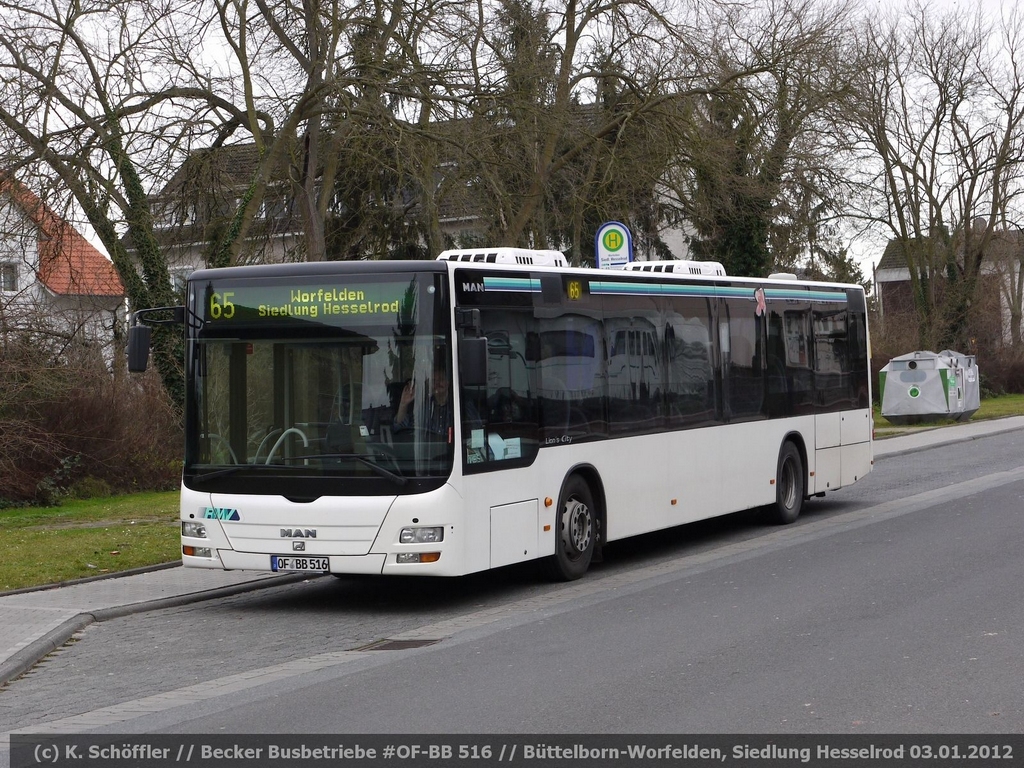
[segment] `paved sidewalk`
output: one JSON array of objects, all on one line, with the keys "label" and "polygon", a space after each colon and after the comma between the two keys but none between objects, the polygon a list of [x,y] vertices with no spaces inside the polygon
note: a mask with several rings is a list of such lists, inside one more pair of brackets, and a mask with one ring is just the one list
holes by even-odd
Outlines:
[{"label": "paved sidewalk", "polygon": [[884,431],[891,434],[878,434],[874,443],[873,455],[876,459],[926,449],[936,445],[962,442],[1005,432],[1024,429],[1024,416],[957,423],[940,427],[908,427]]},{"label": "paved sidewalk", "polygon": [[[65,643],[75,633],[95,621],[102,621],[136,612],[172,606],[307,579],[309,574],[276,575],[259,572],[204,570],[169,566],[116,577],[92,579],[59,587],[11,593],[0,595],[0,685],[24,673],[40,659]],[[932,446],[970,440],[1001,432],[1024,429],[1023,416],[953,425],[937,428],[907,428],[895,436],[876,440],[873,451],[876,459],[926,449]]]},{"label": "paved sidewalk", "polygon": [[24,673],[40,659],[65,643],[75,633],[95,621],[103,621],[132,613],[184,604],[308,578],[308,574],[280,575],[258,572],[188,569],[175,565],[125,575],[85,580],[54,588],[20,591],[0,595],[0,685]]}]

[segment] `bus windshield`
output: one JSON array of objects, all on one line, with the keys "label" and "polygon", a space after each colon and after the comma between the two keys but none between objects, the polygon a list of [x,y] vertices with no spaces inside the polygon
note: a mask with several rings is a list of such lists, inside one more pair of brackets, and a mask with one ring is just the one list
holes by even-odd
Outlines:
[{"label": "bus windshield", "polygon": [[184,477],[187,486],[210,492],[272,493],[301,499],[324,495],[405,493],[437,486],[450,474],[453,463],[453,404],[447,400],[451,379],[450,335],[445,284],[440,274],[368,274],[346,275],[342,286],[336,276],[194,280],[190,288],[190,365]]}]

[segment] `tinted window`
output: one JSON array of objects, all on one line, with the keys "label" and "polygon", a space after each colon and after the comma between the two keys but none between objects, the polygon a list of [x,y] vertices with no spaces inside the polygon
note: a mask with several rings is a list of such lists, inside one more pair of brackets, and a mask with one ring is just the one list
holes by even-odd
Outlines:
[{"label": "tinted window", "polygon": [[812,412],[814,408],[814,378],[809,337],[810,327],[810,306],[787,300],[786,302],[770,302],[767,317],[767,363],[766,374],[768,394],[769,416],[780,417]]},{"label": "tinted window", "polygon": [[763,357],[759,320],[755,314],[756,302],[741,299],[728,299],[721,302],[719,327],[725,416],[727,420],[749,419],[763,415],[764,400]]},{"label": "tinted window", "polygon": [[538,317],[533,342],[536,380],[538,385],[542,438],[551,442],[567,442],[604,433],[604,402],[606,391],[606,376],[604,331],[600,320],[584,315],[564,314],[552,317]]},{"label": "tinted window", "polygon": [[684,426],[688,424],[707,423],[715,418],[715,381],[713,359],[713,342],[711,309],[708,299],[673,299],[665,311],[665,365],[664,386],[668,423],[672,426]]},{"label": "tinted window", "polygon": [[[605,295],[602,303],[606,343],[605,354],[608,431],[617,434],[649,432],[663,430],[663,356],[661,352],[663,332],[661,299],[655,296],[635,295]],[[645,282],[637,287],[650,285]]]},{"label": "tinted window", "polygon": [[531,359],[531,340],[535,335],[533,318],[529,311],[496,308],[482,310],[481,317],[483,334],[488,340],[488,380],[485,386],[462,388],[462,414],[465,464],[469,472],[508,467],[533,462],[538,448],[538,411],[537,362]]}]

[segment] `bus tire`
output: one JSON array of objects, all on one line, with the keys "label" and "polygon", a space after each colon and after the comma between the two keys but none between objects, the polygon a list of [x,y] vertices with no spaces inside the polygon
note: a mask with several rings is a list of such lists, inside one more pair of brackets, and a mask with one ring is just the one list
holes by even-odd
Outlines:
[{"label": "bus tire", "polygon": [[777,466],[776,489],[776,502],[770,508],[772,522],[781,525],[790,524],[799,517],[806,491],[806,475],[800,451],[793,442],[787,440],[781,448]]},{"label": "bus tire", "polygon": [[598,532],[597,512],[589,486],[579,475],[571,475],[563,487],[556,512],[555,529],[555,554],[548,559],[550,576],[558,581],[570,581],[578,579],[586,573],[593,558]]}]

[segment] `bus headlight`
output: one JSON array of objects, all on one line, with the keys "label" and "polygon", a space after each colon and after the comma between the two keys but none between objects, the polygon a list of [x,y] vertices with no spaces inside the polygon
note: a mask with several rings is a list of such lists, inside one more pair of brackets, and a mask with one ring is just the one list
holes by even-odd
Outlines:
[{"label": "bus headlight", "polygon": [[181,532],[183,537],[198,538],[207,538],[207,530],[204,523],[197,521],[183,521],[181,524]]},{"label": "bus headlight", "polygon": [[182,548],[183,555],[204,558],[212,558],[213,556],[211,548],[201,547],[193,547],[185,544]]},{"label": "bus headlight", "polygon": [[434,543],[443,541],[444,533],[443,527],[409,527],[401,530],[400,535],[400,542],[404,544],[425,543]]}]

